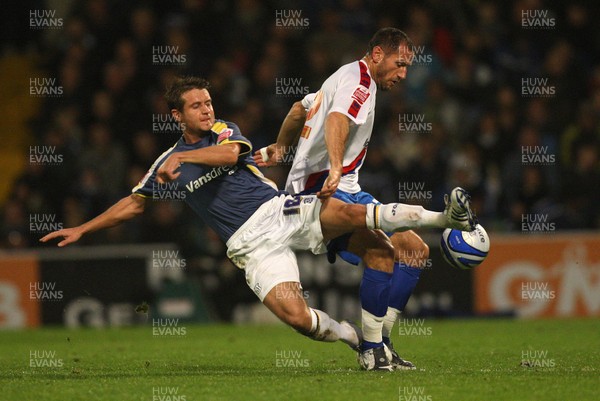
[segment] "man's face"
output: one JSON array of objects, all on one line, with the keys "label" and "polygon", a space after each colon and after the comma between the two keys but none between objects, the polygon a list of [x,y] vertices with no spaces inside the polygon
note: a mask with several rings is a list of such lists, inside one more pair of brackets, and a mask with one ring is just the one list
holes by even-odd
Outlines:
[{"label": "man's face", "polygon": [[380,60],[377,64],[377,69],[374,73],[374,79],[379,89],[385,91],[389,90],[398,82],[406,78],[407,69],[412,63],[414,55],[405,44],[401,44],[396,51],[392,52],[386,53],[379,47],[375,47],[373,51],[373,58]]},{"label": "man's face", "polygon": [[209,131],[214,124],[215,120],[211,97],[207,89],[193,89],[184,93],[181,97],[184,101],[183,107],[183,111],[175,110],[171,110],[174,116],[184,127],[184,131],[195,134],[199,134],[203,131]]}]

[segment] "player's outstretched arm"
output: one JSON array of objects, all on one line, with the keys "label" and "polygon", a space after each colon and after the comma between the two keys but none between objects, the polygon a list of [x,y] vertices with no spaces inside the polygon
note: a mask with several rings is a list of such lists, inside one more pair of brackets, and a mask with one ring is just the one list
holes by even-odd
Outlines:
[{"label": "player's outstretched arm", "polygon": [[46,242],[55,238],[64,238],[58,244],[59,247],[63,247],[80,239],[84,234],[106,228],[115,226],[140,214],[144,211],[145,203],[145,199],[137,195],[133,194],[122,199],[101,214],[87,222],[81,225],[76,227],[58,230],[48,234],[39,240],[42,242]]},{"label": "player's outstretched arm", "polygon": [[276,143],[270,145],[255,152],[254,156],[254,160],[259,167],[268,167],[275,166],[280,163],[284,156],[291,151],[292,147],[298,143],[300,136],[306,120],[306,110],[301,101],[294,103],[285,118],[280,128]]},{"label": "player's outstretched arm", "polygon": [[323,188],[316,194],[320,198],[328,198],[336,191],[342,176],[343,164],[343,160],[345,152],[347,139],[349,134],[350,121],[348,117],[338,112],[332,112],[327,117],[325,124],[325,140],[329,156],[331,168],[328,176],[324,183]]},{"label": "player's outstretched arm", "polygon": [[240,155],[241,147],[239,143],[227,143],[229,144],[215,145],[190,151],[178,152],[172,153],[162,164],[157,171],[157,182],[162,183],[172,181],[176,179],[181,173],[177,171],[181,163],[186,163],[201,164],[213,167],[228,166],[232,166],[236,164]]}]

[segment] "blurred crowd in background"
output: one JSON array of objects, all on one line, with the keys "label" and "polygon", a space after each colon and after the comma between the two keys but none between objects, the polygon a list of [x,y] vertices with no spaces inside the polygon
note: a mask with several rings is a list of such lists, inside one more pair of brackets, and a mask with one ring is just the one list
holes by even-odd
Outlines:
[{"label": "blurred crowd in background", "polygon": [[[4,27],[3,55],[19,52],[35,55],[37,64],[64,89],[61,97],[45,97],[29,127],[35,146],[55,146],[63,161],[57,165],[26,163],[22,173],[13,183],[1,213],[1,247],[20,248],[38,246],[39,233],[31,233],[28,217],[36,213],[52,214],[67,228],[91,219],[131,191],[156,158],[181,136],[174,130],[155,129],[170,112],[163,98],[165,87],[178,74],[202,75],[210,81],[216,117],[236,123],[257,149],[274,141],[288,109],[307,91],[316,92],[324,80],[341,65],[363,57],[371,34],[381,27],[392,26],[405,30],[416,46],[418,59],[408,70],[407,78],[391,91],[378,93],[375,125],[366,161],[360,173],[362,187],[384,202],[413,201],[433,210],[442,210],[444,193],[458,185],[471,191],[479,219],[489,231],[520,231],[524,214],[544,215],[560,230],[600,228],[600,41],[599,8],[585,2],[501,1],[385,1],[347,0],[274,1],[248,0],[212,1],[195,0],[151,1],[84,0],[29,2],[29,9],[54,9],[65,18],[61,29],[25,29],[22,20],[7,21]],[[125,225],[81,239],[84,244],[151,242],[178,242],[189,256],[223,255],[224,246],[182,202],[151,201],[145,214]],[[527,78],[546,78],[547,96],[522,93]],[[536,15],[554,23],[544,27],[523,26],[523,10],[546,11]],[[399,123],[421,118],[427,127],[424,131],[403,130]],[[264,172],[283,187],[287,170],[285,166]],[[401,199],[411,189],[419,189],[427,195],[418,199]],[[523,153],[544,156],[524,163]],[[292,96],[282,82],[293,83]]]}]

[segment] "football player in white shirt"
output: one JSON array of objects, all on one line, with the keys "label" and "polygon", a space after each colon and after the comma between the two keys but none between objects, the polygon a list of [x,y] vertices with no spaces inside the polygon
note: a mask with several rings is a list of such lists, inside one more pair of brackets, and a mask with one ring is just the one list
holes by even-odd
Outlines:
[{"label": "football player in white shirt", "polygon": [[[132,194],[123,198],[101,214],[79,226],[57,230],[41,238],[41,243],[57,239],[59,248],[73,243],[89,233],[118,225],[144,212],[146,203],[154,199],[180,199],[174,195],[181,194],[190,208],[212,228],[226,244],[228,256],[235,265],[244,271],[247,283],[266,307],[284,322],[313,340],[329,342],[342,341],[356,350],[360,345],[361,331],[351,323],[334,321],[326,312],[308,307],[301,289],[295,250],[309,250],[317,254],[327,252],[325,244],[328,240],[360,228],[383,229],[387,231],[404,230],[413,225],[410,216],[402,213],[395,204],[381,205],[351,205],[332,198],[320,202],[315,195],[289,195],[277,190],[257,169],[251,156],[252,145],[234,123],[216,119],[207,81],[198,77],[182,77],[174,80],[165,97],[175,120],[182,123],[182,136],[173,146],[158,157],[140,183],[132,189]],[[467,210],[454,198],[452,207],[448,209],[451,214],[466,214]],[[440,212],[437,218],[427,222],[436,228],[447,221],[447,217]],[[167,182],[174,185],[161,186]]]},{"label": "football player in white shirt", "polygon": [[[373,126],[376,90],[388,90],[405,77],[413,56],[411,40],[401,31],[394,28],[382,28],[372,37],[367,54],[362,59],[343,66],[328,78],[317,93],[308,95],[300,102],[295,103],[283,123],[276,143],[256,152],[255,160],[259,166],[273,166],[298,144],[285,189],[291,193],[309,194],[316,193],[321,198],[335,197],[348,203],[369,204],[380,203],[358,185],[358,172],[365,158]],[[429,255],[429,248],[415,232],[409,231],[395,233],[389,237],[379,230],[363,230],[334,239],[328,244],[330,261],[334,262],[336,253],[349,262],[356,265],[363,259],[365,268],[360,287],[360,296],[362,308],[363,339],[358,361],[364,369],[371,370],[416,369],[412,363],[402,359],[394,349],[389,337],[394,324],[413,291]],[[467,216],[448,217],[447,226],[472,232],[476,221],[470,209],[468,196],[464,190],[456,187],[449,197],[464,203],[468,211]],[[429,211],[419,206],[399,204],[398,212],[412,216],[415,228],[420,227],[439,213]]]}]

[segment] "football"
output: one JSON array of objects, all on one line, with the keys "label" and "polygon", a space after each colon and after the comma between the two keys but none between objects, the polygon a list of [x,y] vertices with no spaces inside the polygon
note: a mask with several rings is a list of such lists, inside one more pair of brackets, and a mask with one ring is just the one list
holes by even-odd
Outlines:
[{"label": "football", "polygon": [[472,269],[482,263],[488,253],[490,246],[489,236],[483,227],[479,223],[472,232],[461,231],[456,229],[447,229],[443,232],[441,240],[441,248],[444,259],[453,267],[463,269]]}]

